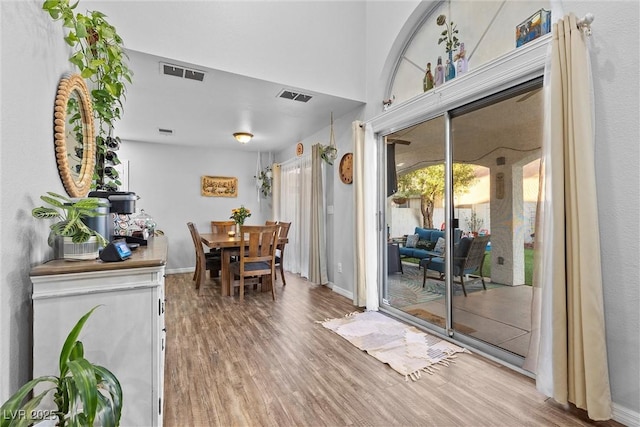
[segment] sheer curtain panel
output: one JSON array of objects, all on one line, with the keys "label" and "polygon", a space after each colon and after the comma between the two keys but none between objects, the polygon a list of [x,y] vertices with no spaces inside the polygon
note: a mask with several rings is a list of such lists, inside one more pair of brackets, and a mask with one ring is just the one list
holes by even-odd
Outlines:
[{"label": "sheer curtain panel", "polygon": [[354,295],[354,304],[358,306],[365,306],[368,311],[377,311],[379,307],[378,268],[379,259],[378,252],[378,245],[379,231],[377,226],[379,212],[376,204],[378,187],[376,177],[377,154],[374,134],[370,125],[355,120],[352,124],[352,131],[354,146],[354,173],[355,197],[356,257]]},{"label": "sheer curtain panel", "polygon": [[592,420],[605,420],[611,417],[611,405],[605,331],[594,157],[594,133],[591,67],[585,35],[578,29],[576,16],[570,14],[553,25],[552,44],[548,68],[545,72],[545,136],[543,146],[543,179],[536,235],[536,257],[534,263],[534,323],[539,317],[539,329],[534,328],[527,366],[535,368],[537,389],[561,403],[570,402],[587,411]]},{"label": "sheer curtain panel", "polygon": [[284,269],[293,273],[299,274],[304,278],[309,278],[309,249],[310,221],[309,206],[311,206],[311,156],[305,156],[280,164],[279,189],[276,190],[279,200],[279,213],[276,219],[292,223],[289,232],[289,243],[287,243],[287,256],[284,260]]}]

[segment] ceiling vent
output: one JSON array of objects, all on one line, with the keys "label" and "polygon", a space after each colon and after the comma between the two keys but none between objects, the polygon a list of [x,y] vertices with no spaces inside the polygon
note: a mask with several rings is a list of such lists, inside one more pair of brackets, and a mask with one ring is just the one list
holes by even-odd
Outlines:
[{"label": "ceiling vent", "polygon": [[305,102],[305,103],[312,99],[312,96],[307,94],[296,92],[289,90],[284,89],[276,96],[281,98],[293,100],[301,102]]},{"label": "ceiling vent", "polygon": [[171,64],[160,62],[160,72],[165,75],[173,76],[202,82],[204,80],[205,72],[199,70],[191,69]]},{"label": "ceiling vent", "polygon": [[204,72],[193,70],[185,69],[185,73],[184,77],[185,79],[189,79],[196,80],[202,82],[204,78]]},{"label": "ceiling vent", "polygon": [[171,129],[159,128],[158,130],[161,135],[170,136],[172,136],[174,131]]}]

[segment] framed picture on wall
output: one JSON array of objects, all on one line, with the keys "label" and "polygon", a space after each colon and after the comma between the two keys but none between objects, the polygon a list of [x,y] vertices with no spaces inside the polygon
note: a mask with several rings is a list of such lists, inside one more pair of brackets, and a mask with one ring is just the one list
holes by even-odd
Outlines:
[{"label": "framed picture on wall", "polygon": [[203,176],[201,176],[201,195],[209,197],[237,197],[237,177]]}]

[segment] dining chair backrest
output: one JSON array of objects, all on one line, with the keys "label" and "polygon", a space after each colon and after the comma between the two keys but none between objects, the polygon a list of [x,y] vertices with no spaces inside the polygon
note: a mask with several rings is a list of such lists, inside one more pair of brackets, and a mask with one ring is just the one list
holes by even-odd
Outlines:
[{"label": "dining chair backrest", "polygon": [[196,266],[194,275],[194,279],[196,282],[196,289],[198,289],[201,296],[202,294],[204,286],[203,285],[207,270],[211,271],[212,275],[211,277],[217,277],[221,268],[221,258],[215,254],[205,254],[201,238],[196,226],[192,222],[188,222],[187,225],[191,235],[195,250],[196,258]]},{"label": "dining chair backrest", "polygon": [[196,227],[192,222],[188,222],[187,225],[191,235],[195,250],[197,259],[200,260],[199,252],[202,252],[202,258],[204,258],[204,251],[202,247],[202,243],[201,242],[199,233]]},{"label": "dining chair backrest", "polygon": [[[275,225],[251,226],[240,225],[240,252],[239,261],[231,263],[229,267],[232,274],[240,277],[240,299],[243,300],[244,296],[244,291],[245,277],[261,277],[262,284],[269,283],[271,287],[272,298],[275,302],[276,296],[273,284],[275,280],[275,254],[277,243],[277,233],[278,227]],[[265,276],[268,276],[268,282],[265,282]]]},{"label": "dining chair backrest", "polygon": [[275,258],[275,251],[277,244],[276,236],[278,227],[276,225],[254,226],[241,225],[240,230],[241,243],[240,246],[240,260],[241,264],[263,262],[273,263]]},{"label": "dining chair backrest", "polygon": [[196,227],[192,222],[188,222],[187,225],[191,235],[195,250],[196,264],[194,278],[196,281],[196,288],[202,291],[202,283],[207,264],[205,255],[203,247],[201,242],[199,233]]},{"label": "dining chair backrest", "polygon": [[288,236],[289,231],[291,224],[291,222],[278,222],[278,229],[279,227],[278,234],[278,238],[281,239],[286,239]]},{"label": "dining chair backrest", "polygon": [[267,220],[265,223],[265,225],[277,225],[278,223],[278,221]]},{"label": "dining chair backrest", "polygon": [[227,232],[235,230],[235,222],[232,220],[227,220],[225,221],[211,221],[211,232],[217,234],[226,234]]}]

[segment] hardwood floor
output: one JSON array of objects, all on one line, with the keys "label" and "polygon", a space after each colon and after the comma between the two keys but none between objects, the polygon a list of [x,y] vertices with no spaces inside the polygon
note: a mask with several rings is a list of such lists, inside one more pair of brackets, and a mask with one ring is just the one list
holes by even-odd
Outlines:
[{"label": "hardwood floor", "polygon": [[167,340],[164,403],[164,424],[169,427],[204,426],[548,426],[620,425],[614,422],[596,423],[587,420],[582,411],[567,410],[547,400],[536,391],[533,380],[473,354],[460,355],[450,367],[441,368],[435,375],[425,375],[417,382],[405,382],[404,377],[317,323],[327,318],[340,317],[355,310],[350,301],[325,287],[312,285],[295,275],[288,274],[286,288],[279,279],[276,285],[277,301],[272,301],[271,292],[247,290],[243,303],[237,297],[221,297],[218,279],[207,279],[203,296],[198,296],[190,273],[166,276],[166,318]]}]

